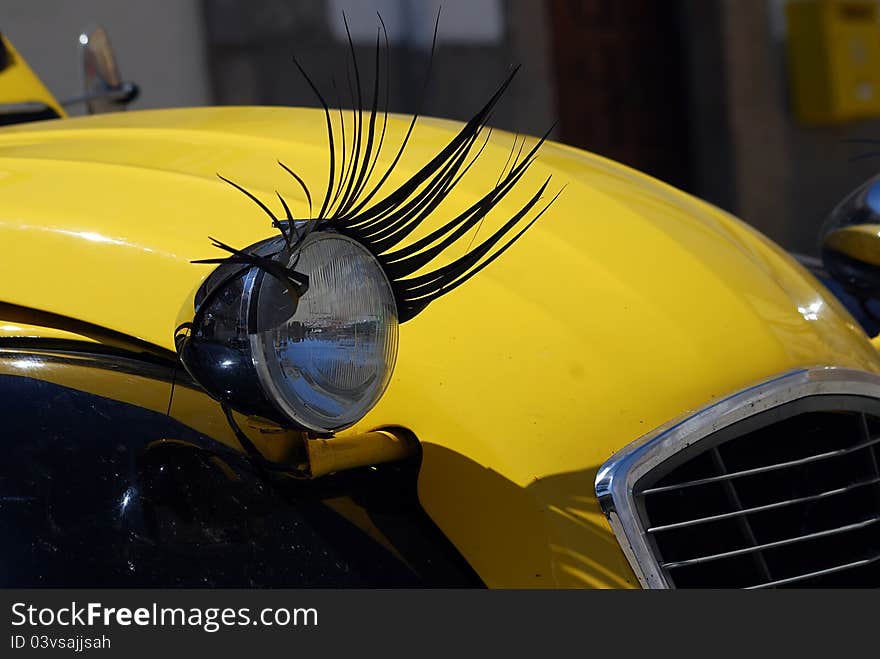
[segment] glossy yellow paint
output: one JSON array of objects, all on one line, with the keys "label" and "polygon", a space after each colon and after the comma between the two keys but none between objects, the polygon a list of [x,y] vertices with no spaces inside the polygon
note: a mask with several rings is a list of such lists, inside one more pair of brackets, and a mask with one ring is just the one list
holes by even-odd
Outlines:
[{"label": "glossy yellow paint", "polygon": [[417,440],[408,433],[384,429],[375,431],[328,438],[308,438],[305,443],[310,475],[315,478],[343,470],[389,462],[394,462],[418,456],[419,446]]},{"label": "glossy yellow paint", "polygon": [[49,327],[37,325],[11,320],[3,320],[0,314],[0,340],[5,338],[53,339],[94,342],[92,338],[87,337],[55,327]]},{"label": "glossy yellow paint", "polygon": [[6,37],[0,33],[0,39],[9,57],[9,65],[0,72],[0,104],[12,104],[36,102],[45,104],[52,108],[61,117],[67,117],[66,112]]},{"label": "glossy yellow paint", "polygon": [[[438,301],[401,329],[397,369],[384,399],[350,434],[395,424],[413,430],[424,448],[418,492],[427,511],[490,586],[635,586],[635,580],[596,502],[592,485],[598,467],[616,450],[670,419],[765,378],[796,367],[825,364],[880,371],[877,351],[834,297],[780,249],[730,215],[633,170],[563,145],[547,144],[530,174],[480,230],[483,236],[527,198],[547,175],[566,190],[551,211],[510,251],[466,285]],[[0,244],[17,246],[0,263],[0,301],[80,319],[170,349],[177,319],[191,313],[193,293],[210,269],[188,261],[214,255],[208,235],[235,245],[247,245],[272,234],[268,221],[250,201],[214,177],[218,171],[272,202],[275,189],[287,196],[296,214],[308,214],[304,196],[275,162],[279,158],[303,175],[317,197],[324,193],[327,159],[322,115],[315,110],[271,108],[210,108],[118,114],[0,130]],[[474,201],[495,182],[513,143],[513,135],[496,132],[478,163],[436,215],[438,221]],[[425,119],[389,185],[407,178],[448,140],[458,124]],[[407,125],[396,116],[388,127],[386,164]]]}]

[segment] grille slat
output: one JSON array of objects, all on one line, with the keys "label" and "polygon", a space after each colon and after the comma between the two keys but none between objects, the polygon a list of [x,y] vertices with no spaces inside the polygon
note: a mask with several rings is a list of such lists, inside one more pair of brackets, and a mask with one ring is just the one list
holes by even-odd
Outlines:
[{"label": "grille slat", "polygon": [[880,516],[879,516],[835,528],[786,539],[707,556],[696,557],[691,559],[663,564],[663,568],[672,569],[728,558],[755,552],[760,552],[801,542],[808,541],[861,529],[872,525],[880,521]]},{"label": "grille slat", "polygon": [[848,570],[871,565],[880,561],[880,554],[868,558],[862,559],[841,565],[839,565],[810,573],[798,575],[788,578],[746,587],[747,590],[774,588],[784,585],[801,582],[812,579],[834,574]]},{"label": "grille slat", "polygon": [[880,485],[880,477],[849,484],[842,487],[810,495],[767,504],[699,518],[649,528],[646,532],[655,533],[689,527],[722,520],[734,517],[773,510],[798,504],[812,502],[842,494],[852,490],[873,485]]},{"label": "grille slat", "polygon": [[816,396],[749,417],[744,421],[721,429],[659,463],[633,483],[632,491],[644,538],[667,585],[678,587],[722,587],[771,588],[791,586],[880,585],[880,427],[880,400],[838,396]]},{"label": "grille slat", "polygon": [[646,488],[637,492],[641,495],[654,494],[718,482],[722,482],[727,480],[760,474],[772,471],[801,466],[820,461],[844,456],[880,443],[880,437],[876,437],[851,447],[827,452],[798,459],[745,470],[736,471],[715,476],[656,487]]}]

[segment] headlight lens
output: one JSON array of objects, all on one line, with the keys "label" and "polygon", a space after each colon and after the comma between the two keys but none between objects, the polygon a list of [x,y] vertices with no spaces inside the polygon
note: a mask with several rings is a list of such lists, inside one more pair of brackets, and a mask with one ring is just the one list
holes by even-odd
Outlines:
[{"label": "headlight lens", "polygon": [[[398,318],[392,288],[375,257],[357,242],[335,232],[324,231],[308,234],[286,265],[309,277],[308,289],[295,303],[285,284],[258,267],[250,268],[218,289],[181,348],[181,359],[195,379],[216,397],[240,412],[278,418],[315,432],[331,432],[354,424],[378,402],[390,381],[396,358],[398,339]],[[280,238],[254,245],[252,252],[266,256],[284,247]],[[232,270],[234,266],[222,265],[204,284],[197,299]]]},{"label": "headlight lens", "polygon": [[[256,301],[257,327],[275,327],[251,336],[251,346],[258,375],[266,391],[284,413],[303,427],[320,431],[350,426],[364,416],[378,401],[389,383],[397,351],[397,312],[391,287],[375,258],[355,241],[334,233],[314,233],[304,239],[295,269],[309,277],[309,289],[290,316],[292,302],[279,279],[263,274]],[[276,320],[280,314],[289,318],[279,326]]]}]

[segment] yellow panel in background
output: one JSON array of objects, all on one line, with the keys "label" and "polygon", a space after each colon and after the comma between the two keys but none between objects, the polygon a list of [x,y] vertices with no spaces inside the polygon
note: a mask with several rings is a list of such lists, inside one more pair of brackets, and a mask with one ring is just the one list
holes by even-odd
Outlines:
[{"label": "yellow panel in background", "polygon": [[792,105],[796,116],[801,122],[815,124],[841,122],[854,119],[880,116],[880,24],[878,20],[878,3],[874,0],[797,0],[786,5],[788,29],[787,50]]},{"label": "yellow panel in background", "polygon": [[56,112],[60,118],[67,116],[62,107],[5,36],[0,35],[0,47],[5,49],[8,60],[6,67],[0,70],[0,104],[43,103]]}]

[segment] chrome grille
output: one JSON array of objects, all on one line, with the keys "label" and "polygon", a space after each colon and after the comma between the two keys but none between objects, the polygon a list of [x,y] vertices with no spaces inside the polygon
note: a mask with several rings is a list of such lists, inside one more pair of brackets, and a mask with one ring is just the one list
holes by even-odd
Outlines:
[{"label": "chrome grille", "polygon": [[628,556],[644,585],[667,587],[742,587],[747,588],[880,586],[880,379],[873,375],[835,369],[816,369],[792,373],[732,397],[637,442],[606,462],[597,479],[597,493]]}]

